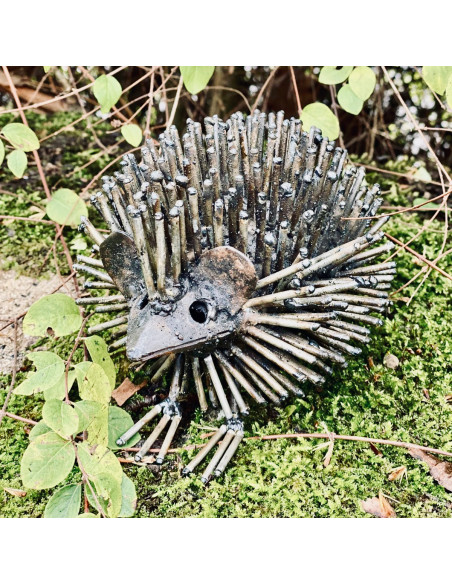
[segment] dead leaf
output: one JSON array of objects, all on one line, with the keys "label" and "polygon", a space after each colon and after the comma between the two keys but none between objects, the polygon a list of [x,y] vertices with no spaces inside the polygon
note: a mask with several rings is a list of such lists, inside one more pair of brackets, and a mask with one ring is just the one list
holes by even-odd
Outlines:
[{"label": "dead leaf", "polygon": [[372,451],[378,456],[382,456],[382,452],[372,443],[369,443],[369,445]]},{"label": "dead leaf", "polygon": [[27,494],[27,492],[22,490],[8,487],[3,487],[4,491],[5,491],[11,495],[18,497],[25,497]]},{"label": "dead leaf", "polygon": [[367,513],[379,518],[395,518],[396,514],[394,510],[389,503],[382,491],[380,491],[378,497],[369,498],[361,502],[362,509]]},{"label": "dead leaf", "polygon": [[30,210],[35,211],[34,214],[30,215],[29,218],[40,220],[43,219],[46,214],[46,212],[41,209],[40,208],[35,206],[31,206],[30,209]]},{"label": "dead leaf", "polygon": [[447,403],[452,403],[452,394],[447,394],[445,397],[446,404]]},{"label": "dead leaf", "polygon": [[396,369],[399,365],[399,359],[394,355],[390,353],[386,353],[383,359],[383,364],[387,367],[391,369]]},{"label": "dead leaf", "polygon": [[403,477],[407,475],[407,467],[405,466],[401,466],[392,470],[388,477],[390,481],[398,480],[402,480]]},{"label": "dead leaf", "polygon": [[370,355],[368,358],[368,365],[370,369],[374,368],[374,361],[372,357]]},{"label": "dead leaf", "polygon": [[324,458],[323,464],[325,468],[330,464],[331,458],[333,453],[334,445],[334,439],[331,439],[329,444],[327,452]]},{"label": "dead leaf", "polygon": [[442,461],[424,451],[414,448],[407,450],[413,457],[424,462],[428,465],[431,476],[442,486],[447,490],[452,492],[452,463]]},{"label": "dead leaf", "polygon": [[112,393],[112,396],[115,400],[120,407],[133,395],[146,385],[146,382],[136,385],[126,378]]}]

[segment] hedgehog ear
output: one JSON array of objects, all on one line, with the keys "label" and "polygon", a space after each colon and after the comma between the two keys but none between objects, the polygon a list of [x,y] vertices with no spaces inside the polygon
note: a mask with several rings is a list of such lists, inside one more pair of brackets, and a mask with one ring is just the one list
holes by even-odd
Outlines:
[{"label": "hedgehog ear", "polygon": [[139,296],[145,292],[145,285],[141,265],[136,247],[134,242],[129,236],[122,232],[117,231],[108,236],[100,245],[100,253],[104,267],[118,288],[125,297],[129,299]]}]

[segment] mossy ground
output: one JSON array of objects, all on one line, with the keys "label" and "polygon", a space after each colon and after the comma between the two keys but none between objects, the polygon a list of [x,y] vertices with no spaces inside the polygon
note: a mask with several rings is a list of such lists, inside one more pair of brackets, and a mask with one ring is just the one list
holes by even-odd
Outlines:
[{"label": "mossy ground", "polygon": [[[365,517],[359,501],[377,495],[380,489],[388,496],[399,517],[452,517],[452,495],[432,479],[425,464],[415,460],[402,448],[381,446],[376,454],[369,444],[336,441],[331,462],[326,468],[322,465],[326,449],[313,450],[322,441],[277,439],[270,441],[248,440],[243,443],[225,475],[204,488],[197,477],[181,479],[178,471],[194,454],[184,451],[172,456],[159,475],[144,467],[127,466],[126,472],[135,482],[138,494],[137,517]],[[452,326],[450,315],[450,283],[434,271],[408,307],[403,300],[394,302],[383,327],[373,331],[372,341],[359,358],[351,360],[346,370],[337,370],[321,390],[306,386],[306,398],[292,402],[283,409],[263,408],[252,413],[246,427],[246,436],[323,431],[325,427],[337,433],[413,442],[452,451],[452,406],[445,398],[451,391],[452,375],[450,365]],[[25,497],[14,497],[3,491],[2,486],[20,488],[20,459],[28,443],[27,426],[6,417],[0,429],[0,517],[40,517],[52,491],[29,491]],[[0,227],[2,267],[35,276],[54,237],[53,227],[22,222]],[[30,184],[17,189],[4,172],[0,176],[5,190],[14,191],[16,196],[1,195],[0,214],[29,215],[29,204],[45,205],[36,176],[30,173]],[[405,241],[422,226],[428,214],[404,214],[392,220],[387,231]],[[444,223],[439,219],[412,246],[433,260],[441,246]],[[13,395],[8,411],[39,420],[43,403],[38,399]],[[402,253],[397,257],[399,268],[394,290],[408,281],[421,267],[410,254]],[[79,146],[88,137],[82,128],[68,154],[65,150],[67,172],[86,161],[86,151],[80,153]],[[62,181],[61,185],[78,189],[105,164],[105,160]],[[185,443],[201,443],[200,436],[212,422],[201,418],[199,411],[193,424],[186,429]],[[70,349],[73,338],[46,343],[64,357]],[[390,470],[403,465],[407,467],[407,476],[400,481],[389,481]],[[389,352],[397,356],[401,364],[394,370],[383,366],[384,355]],[[406,197],[393,188],[386,200],[393,204],[406,204]],[[1,376],[0,381],[0,405],[4,400],[11,376]],[[439,265],[447,271],[452,272],[452,258],[449,254]],[[410,297],[420,279],[398,296]],[[41,271],[42,277],[54,270],[51,261]],[[68,123],[68,117],[51,121],[55,127]],[[76,231],[67,229],[68,243],[76,237]],[[57,170],[50,184],[55,184],[62,170]],[[61,255],[60,268],[67,274],[67,268]],[[44,123],[42,118],[34,118],[35,126]],[[385,180],[385,190],[392,184]]]}]

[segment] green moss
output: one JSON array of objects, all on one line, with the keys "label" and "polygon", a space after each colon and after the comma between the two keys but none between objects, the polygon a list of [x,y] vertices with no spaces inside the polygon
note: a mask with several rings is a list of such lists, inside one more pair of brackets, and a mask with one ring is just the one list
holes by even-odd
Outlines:
[{"label": "green moss", "polygon": [[[313,450],[323,441],[279,439],[270,441],[250,440],[244,441],[225,475],[205,488],[197,476],[181,479],[179,471],[193,455],[193,451],[182,451],[169,457],[160,474],[154,474],[151,469],[127,465],[126,472],[136,483],[138,495],[137,517],[365,517],[359,501],[377,495],[380,490],[388,495],[399,517],[452,517],[452,495],[432,479],[425,464],[415,460],[402,448],[379,446],[380,454],[374,452],[368,444],[336,440],[330,466],[323,468],[325,449]],[[450,364],[452,325],[450,315],[451,283],[433,271],[408,307],[404,300],[395,301],[382,328],[373,330],[372,341],[359,358],[351,360],[346,370],[337,370],[320,391],[307,386],[305,399],[293,401],[293,406],[279,410],[269,407],[255,409],[246,424],[247,436],[323,431],[325,426],[335,433],[408,441],[452,451],[452,408],[444,398],[450,391],[452,376]],[[2,492],[1,486],[20,487],[20,458],[28,442],[24,424],[5,418],[0,429],[0,517],[40,517],[52,491],[29,492],[22,499]],[[444,222],[436,221],[411,246],[432,260],[437,256],[442,242]],[[426,214],[406,214],[392,220],[388,227],[390,233],[404,241],[413,236],[426,221]],[[13,413],[40,420],[42,404],[39,399],[13,396],[8,409]],[[422,266],[409,254],[398,254],[398,274],[394,290],[408,281]],[[184,442],[189,445],[203,442],[201,435],[212,423],[197,412],[192,423],[185,433]],[[400,194],[390,178],[378,176],[388,193],[389,204],[406,204],[406,196]],[[74,338],[42,342],[66,358]],[[402,465],[407,466],[407,480],[389,481],[388,476],[392,469]],[[399,367],[393,371],[383,365],[384,355],[389,352],[399,357]],[[11,253],[14,262],[26,262],[24,250],[17,242]],[[10,214],[24,212],[15,200],[9,199],[5,206]],[[0,404],[4,399],[10,378],[5,375],[0,381]],[[420,281],[420,277],[397,296],[409,298]],[[452,269],[452,256],[448,255],[438,264],[450,273]],[[31,226],[27,232],[31,238],[37,226]]]}]

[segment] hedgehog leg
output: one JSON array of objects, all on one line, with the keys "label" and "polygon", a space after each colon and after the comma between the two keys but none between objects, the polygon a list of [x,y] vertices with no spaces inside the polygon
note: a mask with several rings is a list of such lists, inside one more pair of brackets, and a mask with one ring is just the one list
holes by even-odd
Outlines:
[{"label": "hedgehog leg", "polygon": [[232,418],[227,421],[227,424],[222,425],[203,448],[182,471],[182,476],[187,476],[192,473],[197,466],[202,462],[218,442],[222,439],[217,450],[201,477],[201,481],[206,485],[213,475],[217,477],[221,475],[237,450],[244,436],[243,429],[243,422],[238,418]]},{"label": "hedgehog leg", "polygon": [[170,446],[181,420],[181,410],[179,405],[177,399],[181,390],[183,365],[183,356],[178,354],[176,361],[172,379],[168,398],[156,406],[128,430],[117,440],[117,446],[123,446],[127,441],[131,437],[147,423],[160,414],[162,414],[162,417],[142,446],[134,458],[136,462],[140,462],[152,447],[169,422],[170,424],[168,430],[158,453],[156,460],[156,464],[162,464]]}]

